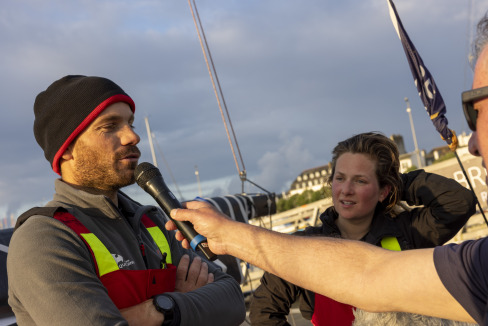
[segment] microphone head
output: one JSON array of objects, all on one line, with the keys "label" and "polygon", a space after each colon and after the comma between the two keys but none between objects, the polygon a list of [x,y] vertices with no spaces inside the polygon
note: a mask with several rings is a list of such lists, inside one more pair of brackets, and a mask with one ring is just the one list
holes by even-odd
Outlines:
[{"label": "microphone head", "polygon": [[153,177],[158,176],[162,177],[161,173],[160,173],[159,169],[152,164],[147,162],[141,162],[136,168],[134,172],[134,175],[137,183],[140,187],[144,188],[147,182],[153,178]]}]

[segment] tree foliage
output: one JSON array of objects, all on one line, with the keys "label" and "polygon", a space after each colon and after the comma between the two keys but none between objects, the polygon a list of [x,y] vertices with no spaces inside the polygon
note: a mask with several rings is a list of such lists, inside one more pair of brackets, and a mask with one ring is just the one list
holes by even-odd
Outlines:
[{"label": "tree foliage", "polygon": [[307,190],[304,191],[300,194],[295,194],[288,198],[282,198],[277,201],[277,213],[292,209],[310,203],[323,199],[327,198],[332,197],[331,188],[327,186],[323,186],[319,191]]},{"label": "tree foliage", "polygon": [[453,152],[447,152],[447,153],[443,155],[438,159],[433,162],[433,164],[441,162],[452,158],[455,157],[455,153]]}]

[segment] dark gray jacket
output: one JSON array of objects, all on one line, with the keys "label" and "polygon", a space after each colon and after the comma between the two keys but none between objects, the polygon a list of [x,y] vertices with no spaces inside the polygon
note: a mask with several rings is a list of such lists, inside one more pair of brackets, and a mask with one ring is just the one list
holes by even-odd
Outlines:
[{"label": "dark gray jacket", "polygon": [[[89,250],[77,234],[62,223],[52,218],[38,215],[29,218],[15,231],[11,239],[7,263],[9,286],[9,303],[13,310],[20,325],[127,325],[97,276]],[[63,206],[101,240],[112,254],[116,254],[123,257],[123,269],[147,269],[139,248],[139,236],[145,244],[148,268],[160,268],[160,255],[148,232],[140,223],[141,216],[146,213],[162,230],[170,245],[173,264],[177,266],[182,255],[186,253],[192,258],[196,254],[182,248],[172,232],[168,232],[164,227],[165,219],[161,210],[153,206],[141,206],[120,191],[118,195],[119,209],[105,196],[90,194],[72,187],[59,180],[55,181],[56,192],[52,201],[45,206],[52,207]],[[170,292],[176,302],[181,313],[181,325],[238,325],[245,319],[245,307],[242,293],[238,284],[233,278],[223,272],[214,263],[208,262],[210,272],[215,274],[215,281],[189,293]]]}]

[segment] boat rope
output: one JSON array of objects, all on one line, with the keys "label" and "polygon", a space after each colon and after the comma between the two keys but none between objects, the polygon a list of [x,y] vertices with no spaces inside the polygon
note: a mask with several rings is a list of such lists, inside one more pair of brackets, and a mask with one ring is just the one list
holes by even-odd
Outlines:
[{"label": "boat rope", "polygon": [[[247,181],[268,194],[274,197],[272,193],[248,179],[242,155],[238,143],[227,106],[220,83],[215,66],[206,37],[203,26],[201,22],[195,0],[188,0],[193,19],[197,32],[198,37],[202,50],[207,68],[212,84],[226,132],[238,173],[242,186],[242,193],[245,193],[244,188],[244,182]],[[234,142],[238,153],[242,168],[242,170],[239,165],[234,148]],[[233,142],[230,135],[227,120],[232,132]]]},{"label": "boat rope", "polygon": [[[214,91],[225,128],[227,136],[232,152],[238,173],[241,177],[246,174],[245,167],[238,144],[236,135],[233,127],[222,90],[215,67],[213,60],[206,38],[196,5],[195,0],[193,0],[193,6],[191,0],[188,0],[193,19],[195,25],[207,68],[209,73]],[[228,121],[239,156],[243,170],[240,169],[232,141],[227,124]],[[222,108],[222,104],[225,109],[225,115]]]},{"label": "boat rope", "polygon": [[167,161],[164,156],[161,148],[155,136],[153,138],[156,144],[156,147],[164,163],[174,185],[179,195],[180,199],[180,201],[185,201],[185,199],[180,190],[173,173]]}]

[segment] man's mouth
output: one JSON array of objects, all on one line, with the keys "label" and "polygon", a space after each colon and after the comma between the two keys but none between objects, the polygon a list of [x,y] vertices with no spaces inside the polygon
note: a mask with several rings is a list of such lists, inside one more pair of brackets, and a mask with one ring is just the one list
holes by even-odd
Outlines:
[{"label": "man's mouth", "polygon": [[138,154],[130,154],[122,158],[125,159],[131,159],[129,160],[137,159],[135,160],[139,159],[140,155]]},{"label": "man's mouth", "polygon": [[118,154],[116,158],[119,160],[127,160],[132,161],[130,162],[136,161],[140,158],[141,154],[138,148],[134,146]]}]

